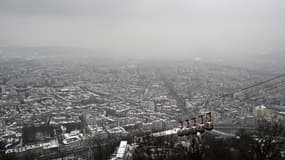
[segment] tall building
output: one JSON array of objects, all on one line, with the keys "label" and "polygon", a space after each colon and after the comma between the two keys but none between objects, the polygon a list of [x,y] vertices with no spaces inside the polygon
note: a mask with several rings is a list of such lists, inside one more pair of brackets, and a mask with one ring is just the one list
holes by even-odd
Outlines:
[{"label": "tall building", "polygon": [[2,128],[2,130],[5,126],[5,120],[2,118],[0,118],[0,128]]},{"label": "tall building", "polygon": [[0,85],[0,94],[4,94],[6,92],[6,88],[5,85]]},{"label": "tall building", "polygon": [[253,115],[259,118],[271,117],[272,113],[272,111],[264,106],[265,105],[261,105],[256,107],[253,109]]}]

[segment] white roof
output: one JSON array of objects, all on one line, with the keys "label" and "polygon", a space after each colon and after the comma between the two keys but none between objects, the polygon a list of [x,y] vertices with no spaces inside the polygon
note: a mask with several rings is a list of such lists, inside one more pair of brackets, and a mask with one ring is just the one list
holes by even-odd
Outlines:
[{"label": "white roof", "polygon": [[122,159],[124,156],[124,154],[118,154],[117,153],[116,158],[118,158]]},{"label": "white roof", "polygon": [[126,149],[124,148],[119,148],[117,154],[124,154]]},{"label": "white roof", "polygon": [[153,136],[157,137],[170,135],[177,134],[177,131],[174,129],[170,130],[160,132],[154,133],[153,132]]},{"label": "white roof", "polygon": [[127,141],[121,141],[116,155],[116,158],[123,158],[126,150],[127,145]]},{"label": "white roof", "polygon": [[256,108],[261,109],[265,109],[267,108],[263,105],[259,105],[261,106],[257,106]]},{"label": "white roof", "polygon": [[119,147],[120,148],[125,148],[127,144],[127,141],[121,141]]}]

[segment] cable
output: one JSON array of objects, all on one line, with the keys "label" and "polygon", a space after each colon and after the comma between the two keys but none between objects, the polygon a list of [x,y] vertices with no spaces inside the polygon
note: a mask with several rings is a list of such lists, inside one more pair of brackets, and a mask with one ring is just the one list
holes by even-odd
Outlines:
[{"label": "cable", "polygon": [[247,87],[239,89],[230,93],[225,94],[221,96],[214,98],[208,101],[208,103],[215,101],[222,98],[226,98],[225,97],[233,95],[235,93],[241,92],[255,87],[258,86],[262,85],[271,81],[278,79],[282,77],[285,77],[285,74],[281,74],[279,75],[274,77],[266,80],[264,81],[262,81]]}]

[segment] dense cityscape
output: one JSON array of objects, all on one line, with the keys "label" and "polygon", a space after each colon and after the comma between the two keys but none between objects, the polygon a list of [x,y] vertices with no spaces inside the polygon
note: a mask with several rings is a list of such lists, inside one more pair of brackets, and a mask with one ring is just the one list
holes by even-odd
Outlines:
[{"label": "dense cityscape", "polygon": [[285,24],[285,0],[279,0],[60,0],[0,0],[0,160],[285,160],[285,154]]},{"label": "dense cityscape", "polygon": [[[219,131],[214,137],[225,137],[236,134],[242,128],[249,130],[256,128],[259,119],[265,119],[270,122],[284,122],[285,113],[284,78],[273,73],[265,73],[246,68],[226,66],[194,60],[184,61],[167,61],[159,63],[155,61],[120,60],[88,59],[81,58],[67,59],[28,56],[24,58],[7,56],[3,54],[0,59],[1,83],[0,119],[1,129],[1,150],[6,155],[22,155],[26,153],[34,153],[36,158],[45,159],[62,157],[69,158],[90,158],[90,139],[109,139],[113,137],[121,141],[141,137],[155,133],[168,134],[163,131],[170,131],[179,127],[181,121],[211,112],[214,120],[214,128]],[[128,144],[128,153],[130,158],[136,149],[137,142],[132,141]],[[116,150],[112,150],[116,156]]]}]

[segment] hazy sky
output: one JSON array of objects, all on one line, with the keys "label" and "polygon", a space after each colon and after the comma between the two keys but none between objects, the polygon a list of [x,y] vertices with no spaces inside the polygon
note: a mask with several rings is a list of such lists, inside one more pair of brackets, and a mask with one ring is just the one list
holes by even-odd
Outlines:
[{"label": "hazy sky", "polygon": [[0,46],[57,46],[89,48],[99,50],[120,54],[189,54],[198,51],[206,52],[210,54],[233,54],[237,49],[246,50],[258,50],[284,47],[285,43],[285,0],[0,0]]}]

